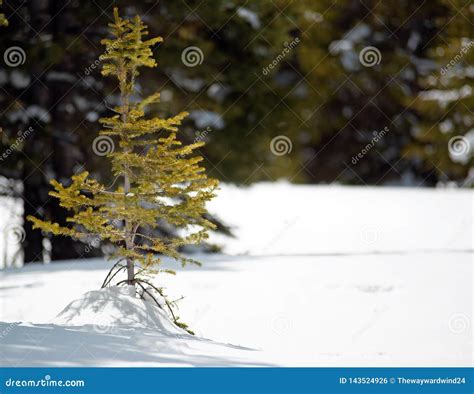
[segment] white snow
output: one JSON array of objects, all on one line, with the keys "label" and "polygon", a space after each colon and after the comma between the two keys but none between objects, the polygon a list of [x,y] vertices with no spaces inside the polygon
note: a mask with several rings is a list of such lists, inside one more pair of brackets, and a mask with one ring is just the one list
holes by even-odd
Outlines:
[{"label": "white snow", "polygon": [[473,287],[472,250],[473,192],[464,190],[441,189],[361,188],[334,186],[291,186],[283,182],[241,188],[225,185],[209,208],[225,221],[234,225],[236,239],[212,237],[224,245],[228,254],[193,256],[204,263],[203,267],[178,268],[171,261],[164,264],[178,270],[177,276],[164,275],[155,280],[173,298],[186,297],[179,302],[179,316],[198,334],[193,337],[171,324],[160,310],[144,301],[130,297],[123,288],[97,291],[112,263],[97,259],[10,269],[0,272],[0,365],[111,366],[192,366],[213,365],[230,366],[271,365],[294,366],[471,366],[473,359],[472,315]]},{"label": "white snow", "polygon": [[290,185],[283,183],[263,183],[247,188],[224,186],[218,197],[210,203],[210,210],[234,227],[236,238],[230,239],[215,235],[211,237],[211,241],[222,242],[226,247],[225,252],[235,254],[270,255],[386,253],[472,251],[473,194],[470,190],[438,189],[386,188],[331,186]]},{"label": "white snow", "polygon": [[134,289],[113,287],[89,292],[72,302],[55,318],[49,324],[36,324],[0,323],[2,366],[36,366],[40,365],[57,366],[128,366],[181,366],[241,364],[248,365],[262,365],[248,358],[248,349],[194,337],[172,323],[163,311],[149,302],[133,297]]},{"label": "white snow", "polygon": [[259,18],[257,14],[247,8],[243,7],[238,7],[237,10],[237,15],[246,21],[251,25],[253,29],[258,29],[261,27],[261,23]]},{"label": "white snow", "polygon": [[19,200],[6,197],[0,197],[0,269],[9,266],[18,266],[23,263],[23,259],[20,242],[23,238],[23,230],[21,224],[21,218],[23,211]]},{"label": "white snow", "polygon": [[172,323],[161,309],[149,302],[135,297],[135,291],[134,287],[113,287],[92,291],[86,293],[78,299],[71,302],[57,317],[52,320],[53,324],[69,326],[79,326],[90,324],[100,327],[148,328],[166,332],[169,334],[184,334],[185,332]]}]

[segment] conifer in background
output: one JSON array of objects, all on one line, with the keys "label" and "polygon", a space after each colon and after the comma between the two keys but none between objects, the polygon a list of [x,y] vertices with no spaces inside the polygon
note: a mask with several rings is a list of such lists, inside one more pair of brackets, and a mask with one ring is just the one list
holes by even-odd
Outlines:
[{"label": "conifer in background", "polygon": [[[0,13],[0,26],[6,26],[8,25],[8,21],[3,13]],[[0,6],[2,5],[3,1],[4,0],[0,0]]]},{"label": "conifer in background", "polygon": [[[207,231],[215,226],[205,218],[206,212],[205,203],[213,198],[217,180],[207,178],[204,168],[199,165],[203,157],[192,157],[193,151],[204,144],[200,142],[184,146],[177,138],[178,127],[187,113],[183,112],[171,118],[165,119],[156,117],[148,119],[145,114],[146,106],[159,102],[159,94],[155,93],[139,101],[134,100],[137,94],[136,83],[140,67],[157,67],[152,50],[155,44],[162,41],[161,37],[144,39],[148,34],[147,27],[138,16],[131,20],[121,18],[115,8],[114,13],[114,23],[108,25],[113,38],[101,41],[107,48],[101,58],[103,65],[102,75],[116,78],[120,93],[120,104],[114,108],[113,116],[99,120],[103,127],[97,142],[113,147],[107,155],[111,162],[112,173],[116,180],[112,189],[91,178],[87,171],[73,176],[71,184],[66,186],[53,180],[54,191],[49,194],[59,199],[60,205],[73,213],[68,219],[69,227],[31,217],[34,227],[58,235],[72,237],[88,243],[94,237],[114,245],[116,249],[111,258],[119,258],[104,282],[104,287],[113,283],[134,286],[138,294],[151,296],[160,307],[166,308],[177,325],[186,328],[173,313],[173,306],[161,289],[150,283],[149,277],[160,272],[174,272],[159,269],[162,254],[180,262],[183,266],[187,263],[199,263],[182,255],[179,251],[180,247],[187,244],[196,244],[207,238]],[[172,225],[181,230],[183,235],[167,238],[157,238],[152,235],[152,230],[163,224]],[[116,274],[126,271],[126,279],[113,282]]]},{"label": "conifer in background", "polygon": [[474,7],[471,2],[464,0],[442,0],[447,10],[440,18],[435,20],[440,32],[432,44],[431,57],[436,63],[436,69],[423,80],[423,92],[412,105],[422,118],[422,122],[413,132],[415,139],[406,150],[406,155],[417,158],[422,162],[426,169],[435,173],[440,181],[444,183],[454,181],[463,186],[473,186],[474,168],[474,96],[472,89],[474,82],[474,74],[471,69],[474,61],[474,30],[471,21],[474,16]]},{"label": "conifer in background", "polygon": [[[313,126],[308,135],[308,146],[313,150],[304,166],[314,181],[362,184],[374,184],[399,183],[430,186],[436,183],[437,179],[430,169],[420,166],[419,158],[405,154],[405,149],[413,140],[412,129],[417,127],[422,120],[419,114],[410,105],[423,89],[420,83],[436,66],[431,59],[431,53],[437,36],[444,25],[437,26],[434,22],[441,18],[445,20],[446,8],[443,0],[433,0],[429,2],[398,1],[366,2],[347,0],[336,1],[322,0],[316,2],[302,0],[297,3],[303,9],[298,25],[301,30],[301,44],[297,49],[301,72],[308,86],[308,96],[301,104],[300,112],[309,114],[308,123]],[[367,146],[372,146],[362,160],[353,165],[353,158]],[[374,135],[380,136],[385,126],[389,130],[373,145]],[[369,54],[373,55],[370,61],[364,57]]]}]

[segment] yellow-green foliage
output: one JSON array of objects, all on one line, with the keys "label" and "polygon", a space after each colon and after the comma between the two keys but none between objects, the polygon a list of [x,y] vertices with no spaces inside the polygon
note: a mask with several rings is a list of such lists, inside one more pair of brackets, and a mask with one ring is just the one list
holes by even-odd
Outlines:
[{"label": "yellow-green foliage", "polygon": [[[8,25],[8,21],[5,16],[4,14],[0,14],[0,26],[6,26]],[[0,1],[0,5],[2,5],[3,1],[1,0]]]},{"label": "yellow-green foliage", "polygon": [[[116,78],[120,91],[120,105],[114,108],[114,115],[100,120],[103,128],[100,132],[101,137],[114,139],[115,149],[106,156],[111,160],[113,174],[117,180],[113,189],[108,188],[84,172],[72,177],[72,182],[66,186],[52,180],[54,190],[50,194],[58,199],[61,206],[70,211],[69,226],[64,226],[34,217],[29,217],[36,228],[58,235],[68,236],[84,240],[93,235],[116,246],[114,257],[122,258],[128,262],[128,283],[132,284],[142,273],[157,272],[154,268],[160,261],[160,255],[168,256],[183,263],[195,262],[183,256],[179,251],[180,246],[202,242],[207,236],[207,231],[215,226],[203,217],[206,213],[205,203],[213,198],[217,180],[207,178],[204,168],[200,164],[202,157],[193,155],[194,150],[204,144],[183,145],[177,138],[178,127],[187,114],[183,112],[176,116],[166,119],[156,117],[148,118],[145,114],[146,106],[159,102],[159,93],[154,94],[138,102],[131,99],[137,95],[135,84],[140,67],[153,67],[157,65],[153,57],[152,46],[162,41],[161,37],[143,40],[148,33],[147,28],[138,16],[131,20],[121,18],[115,8],[114,13],[115,21],[109,25],[113,37],[102,41],[106,49],[101,58],[103,65],[102,75]],[[186,235],[160,239],[154,235],[159,225],[168,224],[186,230]]]}]

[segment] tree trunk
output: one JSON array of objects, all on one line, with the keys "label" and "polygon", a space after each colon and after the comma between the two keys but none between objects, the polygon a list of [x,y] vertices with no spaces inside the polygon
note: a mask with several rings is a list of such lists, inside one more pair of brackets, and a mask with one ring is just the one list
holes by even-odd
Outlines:
[{"label": "tree trunk", "polygon": [[24,259],[25,263],[39,261],[43,261],[43,236],[40,230],[32,230],[32,223],[25,219],[29,215],[37,215],[38,213],[37,209],[41,204],[41,200],[40,195],[42,194],[41,190],[44,190],[44,186],[42,174],[41,174],[30,165],[30,166],[25,165],[23,172],[23,204],[24,208],[23,212],[23,216],[25,235],[25,240],[23,245],[24,249]]},{"label": "tree trunk", "polygon": [[[127,257],[127,280],[129,285],[133,285],[134,275],[134,267],[133,260]],[[132,232],[133,228],[132,224],[129,224],[125,219],[125,231],[130,231],[130,235],[128,235],[126,242],[126,248],[129,250],[133,249],[133,237]],[[128,174],[124,174],[124,191],[125,197],[129,193],[130,189],[130,182]]]}]

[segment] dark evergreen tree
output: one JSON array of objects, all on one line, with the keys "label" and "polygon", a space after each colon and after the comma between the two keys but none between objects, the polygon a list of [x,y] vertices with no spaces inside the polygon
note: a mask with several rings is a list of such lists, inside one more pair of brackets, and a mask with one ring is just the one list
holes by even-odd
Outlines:
[{"label": "dark evergreen tree", "polygon": [[472,91],[474,84],[474,74],[471,69],[474,59],[474,27],[469,21],[474,15],[474,7],[470,1],[456,0],[443,1],[448,11],[435,20],[440,33],[433,39],[430,54],[437,64],[436,70],[423,79],[423,92],[412,105],[423,121],[412,130],[415,140],[406,150],[406,154],[415,159],[421,160],[426,171],[433,172],[442,183],[454,181],[461,185],[472,186],[474,178],[471,168],[474,164],[474,95]]},{"label": "dark evergreen tree", "polygon": [[[10,22],[5,33],[0,36],[2,48],[16,48],[18,57],[9,65],[5,63],[0,71],[4,77],[0,79],[1,90],[0,101],[2,106],[3,150],[8,149],[18,136],[33,128],[33,132],[3,161],[0,173],[7,179],[16,181],[8,183],[13,187],[3,192],[23,199],[24,217],[39,214],[46,218],[52,218],[65,224],[66,212],[48,197],[49,180],[53,175],[59,179],[66,179],[85,163],[87,155],[92,157],[91,136],[86,133],[79,133],[93,128],[99,112],[105,108],[93,82],[85,77],[82,67],[88,37],[80,33],[89,25],[88,35],[97,34],[92,23],[99,9],[95,6],[84,7],[77,2],[70,2],[65,6],[56,2],[31,0],[27,2],[10,1],[3,6]],[[40,231],[33,231],[28,221],[24,220],[26,238],[24,243],[25,261],[42,261],[44,253],[44,238]],[[86,254],[82,243],[62,238],[50,238],[52,259],[77,258]],[[91,250],[87,255],[92,256],[96,250]]]},{"label": "dark evergreen tree", "polygon": [[[184,105],[191,113],[185,124],[185,130],[188,134],[188,141],[203,139],[208,142],[201,152],[207,160],[212,175],[226,181],[250,183],[259,180],[270,180],[294,174],[299,166],[299,162],[289,155],[275,157],[270,150],[271,139],[279,135],[287,135],[295,147],[299,144],[297,124],[301,122],[301,116],[292,109],[299,93],[298,89],[294,90],[295,72],[289,64],[293,61],[296,50],[292,50],[270,70],[268,68],[298,36],[296,1],[278,0],[264,0],[257,2],[238,0],[228,2],[191,0],[183,3],[173,2],[162,2],[159,6],[159,18],[145,19],[167,38],[161,59],[163,70],[160,81],[171,98],[168,102],[170,108]],[[183,54],[181,59],[176,58],[176,53]]]},{"label": "dark evergreen tree", "polygon": [[[378,184],[401,180],[432,185],[436,182],[436,176],[420,164],[418,159],[407,156],[403,150],[415,139],[410,131],[421,121],[420,116],[410,105],[422,89],[421,78],[433,72],[436,66],[430,57],[430,50],[440,29],[434,22],[446,13],[446,5],[441,1],[433,1],[420,4],[412,1],[366,1],[362,2],[349,0],[334,2],[322,0],[317,2],[307,1],[299,2],[303,8],[299,25],[303,33],[298,57],[302,72],[306,77],[309,95],[302,104],[302,109],[311,119],[311,128],[307,132],[311,149],[304,163],[309,176],[315,181],[335,181],[362,184]],[[356,157],[363,151],[363,159]]]}]

